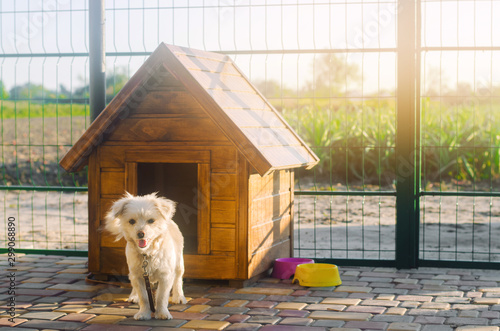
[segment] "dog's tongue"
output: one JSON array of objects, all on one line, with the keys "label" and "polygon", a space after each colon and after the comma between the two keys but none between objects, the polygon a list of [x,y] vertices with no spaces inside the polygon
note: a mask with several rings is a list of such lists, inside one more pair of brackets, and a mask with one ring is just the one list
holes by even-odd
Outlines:
[{"label": "dog's tongue", "polygon": [[146,240],[142,239],[141,238],[138,242],[139,247],[143,248],[146,247]]}]

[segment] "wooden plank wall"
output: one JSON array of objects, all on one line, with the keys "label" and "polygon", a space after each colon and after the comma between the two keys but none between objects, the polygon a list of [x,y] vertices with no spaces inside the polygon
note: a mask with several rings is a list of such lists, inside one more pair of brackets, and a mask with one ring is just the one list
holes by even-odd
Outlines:
[{"label": "wooden plank wall", "polygon": [[[125,158],[127,150],[154,146],[181,151],[186,150],[208,150],[210,154],[210,171],[207,175],[211,182],[209,196],[200,200],[199,204],[210,203],[210,227],[209,254],[201,255],[185,256],[186,270],[186,278],[213,278],[236,279],[238,272],[236,268],[236,234],[238,205],[238,152],[213,122],[208,117],[194,98],[178,86],[172,87],[168,83],[154,90],[149,92],[142,102],[125,118],[114,124],[114,129],[99,147],[95,159],[100,163],[95,168],[99,175],[94,178],[98,181],[95,189],[100,191],[94,215],[99,215],[99,219],[94,228],[102,224],[104,216],[112,202],[121,197],[126,189],[134,192],[133,188],[127,186],[126,170],[127,164]],[[99,266],[91,256],[92,263],[101,273],[128,274],[124,253],[125,240],[116,242],[104,231],[97,236],[90,234],[91,247],[100,247],[98,254]]]},{"label": "wooden plank wall", "polygon": [[249,182],[249,237],[248,241],[249,253],[249,277],[255,276],[265,271],[271,267],[275,258],[290,257],[291,237],[292,228],[291,226],[293,211],[293,171],[287,170],[282,170],[263,177],[257,174],[250,175]]}]

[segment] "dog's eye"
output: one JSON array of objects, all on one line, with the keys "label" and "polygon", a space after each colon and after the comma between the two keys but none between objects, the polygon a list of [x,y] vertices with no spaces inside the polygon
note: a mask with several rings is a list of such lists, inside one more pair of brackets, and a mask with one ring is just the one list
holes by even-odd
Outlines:
[{"label": "dog's eye", "polygon": [[137,222],[133,219],[130,219],[129,222],[132,226],[133,225]]},{"label": "dog's eye", "polygon": [[150,224],[151,224],[155,222],[155,220],[154,219],[150,219],[146,222]]}]

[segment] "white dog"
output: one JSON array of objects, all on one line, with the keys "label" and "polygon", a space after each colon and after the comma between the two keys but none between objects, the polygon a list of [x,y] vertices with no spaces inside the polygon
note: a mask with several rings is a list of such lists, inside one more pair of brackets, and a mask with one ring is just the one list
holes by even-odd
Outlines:
[{"label": "white dog", "polygon": [[[105,229],[114,235],[118,241],[122,237],[127,240],[126,251],[126,257],[129,269],[129,278],[133,288],[128,301],[139,303],[139,312],[134,315],[135,320],[150,320],[152,312],[150,308],[144,277],[144,271],[148,273],[152,284],[157,283],[155,319],[169,319],[173,318],[168,309],[168,298],[172,289],[172,303],[186,303],[182,287],[182,279],[184,271],[183,252],[184,239],[177,225],[172,219],[175,212],[175,202],[164,198],[157,197],[156,193],[143,196],[136,196],[126,193],[125,197],[114,202],[105,219]],[[147,261],[146,270],[142,269],[145,256]]]}]

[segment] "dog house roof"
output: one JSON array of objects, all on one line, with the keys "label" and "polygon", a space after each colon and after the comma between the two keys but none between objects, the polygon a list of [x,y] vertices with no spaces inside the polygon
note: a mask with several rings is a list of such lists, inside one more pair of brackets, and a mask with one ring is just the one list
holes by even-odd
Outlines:
[{"label": "dog house roof", "polygon": [[101,143],[114,127],[113,123],[127,114],[138,98],[147,88],[148,81],[163,67],[184,86],[187,91],[197,100],[207,114],[257,171],[262,175],[274,170],[301,167],[311,168],[318,163],[319,159],[272,106],[250,82],[230,58],[225,55],[175,46],[162,43],[158,47],[90,126],[59,163],[68,172],[76,171],[87,163],[87,159],[93,148]]}]

